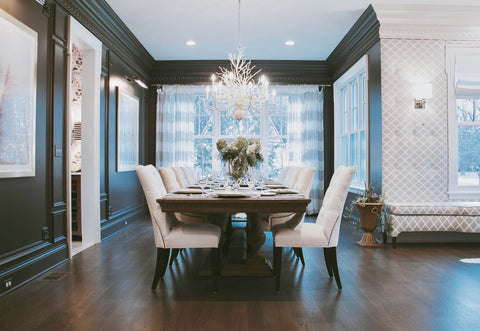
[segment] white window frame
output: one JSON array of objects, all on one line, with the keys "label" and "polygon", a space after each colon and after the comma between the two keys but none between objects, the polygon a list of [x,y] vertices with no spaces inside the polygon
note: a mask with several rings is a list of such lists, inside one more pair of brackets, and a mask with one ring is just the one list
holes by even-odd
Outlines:
[{"label": "white window frame", "polygon": [[[235,134],[229,135],[223,135],[221,132],[221,117],[225,112],[211,111],[213,126],[212,134],[203,136],[199,135],[193,135],[193,139],[212,139],[212,169],[217,171],[222,169],[222,163],[219,157],[219,153],[216,147],[216,142],[220,139],[235,139],[239,136]],[[269,120],[270,114],[260,114],[260,135],[248,135],[248,138],[255,138],[259,140],[262,146],[262,153],[264,157],[263,164],[269,164],[269,154],[266,150],[268,144],[272,138],[287,138],[288,141],[288,135],[268,136]],[[203,93],[198,93],[198,95],[203,95]]]},{"label": "white window frame", "polygon": [[[361,89],[360,78],[365,76],[365,95],[362,102],[357,103],[359,111],[364,103],[365,105],[365,146],[365,181],[360,181],[359,169],[356,169],[357,173],[351,184],[350,191],[357,192],[362,192],[365,186],[365,182],[369,182],[370,178],[369,151],[369,93],[368,87],[369,83],[368,70],[368,55],[366,54],[346,72],[334,83],[334,121],[335,119],[334,132],[335,139],[334,141],[335,159],[334,163],[336,168],[343,164],[342,155],[342,150],[344,146],[342,146],[341,138],[343,131],[342,127],[344,122],[344,106],[342,90],[345,88],[350,88],[352,82],[356,80],[359,84],[357,93],[360,100],[361,94]],[[360,135],[359,133],[357,156],[360,161]],[[351,123],[351,107],[349,107],[349,120]],[[358,113],[358,120],[360,123],[360,110]],[[346,155],[351,155],[349,150]],[[359,126],[357,123],[357,131]]]},{"label": "white window frame", "polygon": [[[480,57],[480,47],[475,47],[461,46],[453,44],[446,44],[446,69],[448,85],[448,145],[449,149],[448,188],[448,195],[450,199],[459,199],[464,198],[468,199],[480,197],[480,186],[458,186],[458,124],[456,116],[456,99],[455,84],[456,60],[457,56],[476,56]],[[475,98],[480,98],[476,95]]]}]

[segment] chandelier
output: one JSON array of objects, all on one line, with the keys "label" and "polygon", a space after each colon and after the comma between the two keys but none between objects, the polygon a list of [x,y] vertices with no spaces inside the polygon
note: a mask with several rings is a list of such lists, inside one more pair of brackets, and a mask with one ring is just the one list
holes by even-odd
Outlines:
[{"label": "chandelier", "polygon": [[240,0],[239,0],[238,13],[238,55],[229,54],[230,68],[219,67],[221,73],[217,73],[219,81],[214,73],[211,77],[212,85],[207,88],[207,92],[206,105],[208,109],[216,111],[227,111],[231,113],[235,119],[240,120],[244,119],[247,111],[253,116],[254,115],[273,112],[275,108],[275,91],[270,92],[268,79],[262,75],[256,82],[254,79],[262,70],[256,70],[249,60],[244,58],[244,49],[240,43]]}]

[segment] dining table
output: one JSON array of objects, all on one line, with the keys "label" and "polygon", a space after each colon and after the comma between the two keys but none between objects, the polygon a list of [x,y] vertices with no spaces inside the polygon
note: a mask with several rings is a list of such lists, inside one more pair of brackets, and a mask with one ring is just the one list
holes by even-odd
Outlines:
[{"label": "dining table", "polygon": [[166,213],[168,217],[172,217],[176,219],[175,213],[196,213],[212,215],[210,216],[240,213],[246,213],[247,217],[247,249],[249,254],[255,254],[260,248],[264,244],[266,236],[261,222],[268,214],[277,213],[294,213],[294,220],[301,221],[307,206],[311,200],[301,194],[293,192],[289,194],[287,193],[267,194],[267,191],[254,190],[249,191],[243,190],[224,192],[211,192],[207,194],[169,194],[157,200],[161,207],[162,211]]}]

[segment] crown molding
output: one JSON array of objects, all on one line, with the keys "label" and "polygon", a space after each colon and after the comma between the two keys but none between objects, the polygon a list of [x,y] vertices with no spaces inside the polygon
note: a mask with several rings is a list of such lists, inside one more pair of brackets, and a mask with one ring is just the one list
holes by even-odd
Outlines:
[{"label": "crown molding", "polygon": [[380,24],[380,38],[417,39],[465,40],[476,40],[480,39],[480,22],[478,18],[480,15],[480,6],[438,5],[373,5]]},{"label": "crown molding", "polygon": [[[257,61],[252,61],[252,65],[261,70],[261,73],[267,76],[271,84],[307,84],[318,85],[331,83],[326,61],[270,61],[261,60]],[[231,62],[223,60],[205,60],[203,61],[157,61],[152,71],[152,77],[151,82],[155,84],[209,84],[211,75],[220,71],[219,67],[229,67]]]},{"label": "crown molding", "polygon": [[367,8],[328,57],[327,60],[333,82],[337,79],[349,68],[353,65],[372,47],[380,40],[379,30],[380,24],[371,4]]},{"label": "crown molding", "polygon": [[66,11],[76,19],[90,31],[103,43],[112,51],[123,58],[133,73],[147,81],[150,79],[150,70],[155,62],[153,58],[145,48],[106,2],[105,0],[55,0],[55,2],[62,6]]}]

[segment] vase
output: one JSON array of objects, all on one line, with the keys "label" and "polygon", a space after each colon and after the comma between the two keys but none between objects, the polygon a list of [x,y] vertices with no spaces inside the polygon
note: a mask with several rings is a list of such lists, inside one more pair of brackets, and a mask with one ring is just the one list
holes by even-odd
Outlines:
[{"label": "vase", "polygon": [[363,247],[380,247],[381,243],[377,241],[373,233],[377,226],[380,213],[384,203],[365,203],[364,205],[356,204],[357,209],[358,207],[361,228],[364,232],[361,240],[357,244]]}]

